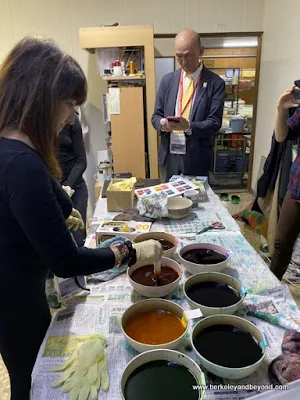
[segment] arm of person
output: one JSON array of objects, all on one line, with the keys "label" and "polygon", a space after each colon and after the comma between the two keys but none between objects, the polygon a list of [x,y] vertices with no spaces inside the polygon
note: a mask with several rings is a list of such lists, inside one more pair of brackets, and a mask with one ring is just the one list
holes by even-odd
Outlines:
[{"label": "arm of person", "polygon": [[71,132],[71,136],[73,147],[73,152],[76,158],[76,162],[69,175],[63,183],[64,186],[69,186],[74,190],[78,182],[82,177],[83,174],[86,169],[87,165],[86,154],[83,140],[82,131],[81,125],[78,117],[76,116],[74,124],[70,126]]},{"label": "arm of person", "polygon": [[114,267],[116,261],[114,253],[110,248],[98,249],[78,248],[74,242],[68,230],[65,219],[53,189],[50,175],[43,161],[37,155],[25,153],[16,157],[9,167],[6,173],[6,190],[9,207],[31,245],[38,254],[42,262],[58,276],[63,278],[81,275],[88,275]]},{"label": "arm of person", "polygon": [[167,121],[164,115],[164,95],[167,89],[168,84],[167,84],[166,80],[166,76],[164,76],[161,81],[157,94],[155,104],[154,112],[152,116],[152,124],[158,133],[162,136],[170,132],[171,130]]},{"label": "arm of person", "polygon": [[191,121],[187,134],[191,134],[195,137],[200,139],[204,139],[210,137],[220,130],[222,124],[223,110],[224,106],[225,92],[225,84],[223,80],[218,80],[213,91],[210,106],[207,117],[204,121]]},{"label": "arm of person", "polygon": [[295,87],[294,85],[292,88],[287,90],[282,94],[278,100],[275,121],[275,137],[277,142],[283,142],[287,137],[290,131],[292,137],[295,138],[299,137],[300,133],[300,118],[299,109],[297,109],[291,117],[287,119],[286,117],[287,109],[294,107],[298,107],[300,105],[294,103],[292,93]]}]

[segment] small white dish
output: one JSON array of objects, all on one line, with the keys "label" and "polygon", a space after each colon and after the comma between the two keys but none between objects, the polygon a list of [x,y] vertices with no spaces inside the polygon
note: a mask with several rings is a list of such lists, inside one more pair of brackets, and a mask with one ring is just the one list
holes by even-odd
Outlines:
[{"label": "small white dish", "polygon": [[168,198],[168,217],[166,218],[175,219],[181,219],[185,217],[190,213],[192,209],[193,203],[190,199],[181,197],[171,197],[173,198]]}]

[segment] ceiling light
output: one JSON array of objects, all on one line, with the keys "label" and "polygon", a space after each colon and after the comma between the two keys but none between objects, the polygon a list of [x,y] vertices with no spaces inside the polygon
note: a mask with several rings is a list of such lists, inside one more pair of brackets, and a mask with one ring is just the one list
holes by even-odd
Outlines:
[{"label": "ceiling light", "polygon": [[257,40],[253,40],[251,41],[228,41],[223,43],[223,47],[257,47],[258,44]]}]

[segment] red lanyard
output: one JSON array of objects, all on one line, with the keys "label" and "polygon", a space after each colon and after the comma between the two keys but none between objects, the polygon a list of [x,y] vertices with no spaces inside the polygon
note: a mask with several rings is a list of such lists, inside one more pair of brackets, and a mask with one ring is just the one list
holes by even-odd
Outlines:
[{"label": "red lanyard", "polygon": [[182,70],[180,79],[179,88],[179,116],[182,116],[188,106],[192,100],[197,89],[199,85],[202,73],[202,70],[200,73],[195,86],[194,87],[193,91],[189,99],[184,107],[185,108],[182,108],[183,94],[183,70]]}]

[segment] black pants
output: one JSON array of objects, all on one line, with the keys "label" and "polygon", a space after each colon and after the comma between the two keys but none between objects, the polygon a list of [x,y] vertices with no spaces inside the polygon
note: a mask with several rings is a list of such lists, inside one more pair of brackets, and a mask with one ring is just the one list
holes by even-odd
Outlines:
[{"label": "black pants", "polygon": [[276,235],[274,245],[274,252],[272,256],[270,268],[279,280],[281,280],[287,269],[292,257],[294,246],[300,232],[300,203],[292,199],[290,193],[287,191],[281,210],[276,232]]},{"label": "black pants", "polygon": [[179,154],[167,154],[164,165],[161,168],[161,180],[164,182],[168,182],[170,178],[174,175],[178,175],[203,176],[208,176],[210,170],[212,166],[213,155],[213,151],[212,147],[202,147],[202,157],[198,161],[198,165],[195,167],[194,163],[189,162],[189,158],[193,156],[186,154],[181,155]]},{"label": "black pants", "polygon": [[1,315],[0,326],[0,351],[9,374],[11,390],[11,400],[29,400],[31,384],[31,375],[36,359],[39,350],[51,320],[49,309],[44,299],[45,305],[45,309],[38,312],[33,312],[27,309],[24,313],[18,312],[10,313],[7,315]]},{"label": "black pants", "polygon": [[[85,225],[86,225],[87,208],[88,198],[88,190],[85,182],[82,178],[79,183],[77,185],[75,189],[75,191],[71,199],[73,203],[73,207],[79,211],[81,215]],[[78,246],[83,246],[86,238],[86,232],[85,227],[83,230],[79,229],[76,231],[71,231],[76,242]]]}]

